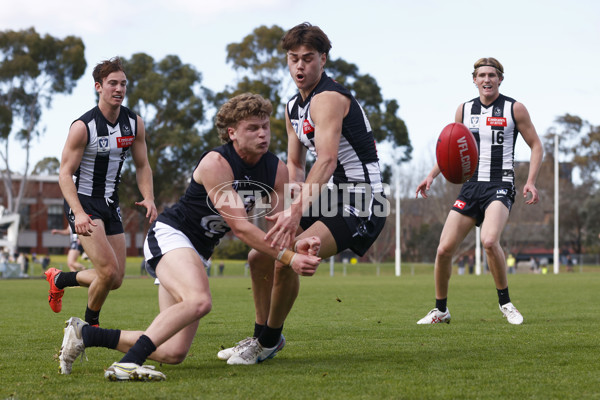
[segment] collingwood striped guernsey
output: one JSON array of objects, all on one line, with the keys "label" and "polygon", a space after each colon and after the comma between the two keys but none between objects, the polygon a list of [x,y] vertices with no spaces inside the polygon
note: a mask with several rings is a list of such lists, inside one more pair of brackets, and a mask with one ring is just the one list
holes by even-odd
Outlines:
[{"label": "collingwood striped guernsey", "polygon": [[501,94],[489,107],[482,104],[479,97],[463,104],[463,123],[468,127],[475,137],[479,151],[479,161],[476,171],[469,181],[474,182],[509,182],[514,184],[514,152],[516,140],[518,136],[518,128],[515,123],[513,107],[516,101]]},{"label": "collingwood striped guernsey", "polygon": [[122,165],[129,153],[129,148],[135,139],[137,130],[137,115],[127,108],[121,105],[119,116],[115,125],[110,123],[103,115],[97,105],[78,119],[84,123],[87,129],[88,139],[80,165],[73,177],[78,193],[86,196],[110,198],[118,201],[118,186],[120,181]]},{"label": "collingwood striped guernsey", "polygon": [[324,71],[318,84],[304,102],[298,92],[288,103],[287,108],[288,116],[299,140],[316,158],[315,141],[315,124],[310,115],[310,103],[313,96],[325,91],[335,91],[351,99],[350,109],[347,116],[343,119],[341,135],[338,152],[337,166],[329,182],[329,186],[347,183],[366,183],[370,184],[374,193],[382,192],[383,188],[374,137],[368,120],[362,108],[350,91],[329,77]]}]

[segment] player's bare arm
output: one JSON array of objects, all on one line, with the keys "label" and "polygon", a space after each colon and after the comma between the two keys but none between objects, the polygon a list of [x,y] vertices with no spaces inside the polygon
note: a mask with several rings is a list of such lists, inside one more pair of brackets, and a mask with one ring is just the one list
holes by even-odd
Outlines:
[{"label": "player's bare arm", "polygon": [[[278,260],[281,250],[278,248],[272,247],[268,241],[264,239],[264,232],[250,222],[244,206],[236,206],[236,203],[241,205],[243,202],[231,184],[223,185],[224,182],[232,182],[234,177],[231,168],[225,159],[219,154],[215,152],[209,152],[202,160],[194,172],[193,177],[196,182],[204,186],[212,202],[232,230],[235,236],[251,247]],[[310,255],[296,254],[290,264],[295,271],[315,271],[319,264],[320,258]],[[219,201],[224,195],[227,201]],[[281,173],[287,172],[286,168],[282,168]],[[213,190],[218,186],[219,190]],[[240,201],[231,201],[235,199]],[[278,167],[278,175],[280,170]]]},{"label": "player's bare arm", "polygon": [[58,234],[64,236],[71,235],[71,232],[69,227],[62,229],[52,229],[51,232],[52,235]]},{"label": "player's bare arm", "polygon": [[[321,188],[331,177],[337,165],[337,158],[343,119],[349,110],[350,99],[336,92],[323,92],[312,99],[310,108],[311,116],[315,124],[315,147],[317,154],[317,158],[308,175],[303,185],[299,201],[292,202],[289,211],[283,212],[273,216],[271,220],[276,220],[275,226],[269,230],[265,238],[272,238],[277,239],[282,231],[291,229],[292,224],[297,228],[304,210],[308,208],[312,200],[318,198]],[[289,166],[288,160],[288,169],[295,170],[299,168],[295,165]],[[298,139],[294,138],[298,146],[302,146]],[[317,187],[317,193],[312,191]]]},{"label": "player's bare arm", "polygon": [[527,181],[523,188],[523,197],[527,199],[527,193],[531,193],[531,198],[526,201],[526,204],[534,204],[539,201],[539,197],[537,189],[535,185],[541,167],[543,156],[543,147],[540,139],[532,122],[529,114],[526,108],[522,103],[516,102],[514,108],[515,122],[525,141],[531,150],[529,170]]},{"label": "player's bare arm", "polygon": [[440,174],[440,170],[437,161],[434,166],[430,172],[422,182],[418,186],[416,190],[416,197],[417,199],[420,193],[423,198],[428,198],[427,193],[430,189],[434,179]]},{"label": "player's bare arm", "polygon": [[[271,196],[272,201],[276,202],[271,204],[271,215],[276,215],[284,211],[284,206],[285,200],[289,194],[285,192],[288,190],[289,176],[287,166],[281,161],[279,161],[274,187],[275,196]],[[280,249],[292,247],[291,246],[295,238],[297,226],[291,224],[287,226],[287,229],[279,230],[271,242],[271,247],[279,247]],[[275,224],[276,220],[267,217],[267,229],[270,230]],[[265,240],[269,240],[267,237]]]},{"label": "player's bare arm", "polygon": [[75,233],[88,237],[96,225],[84,210],[79,200],[76,187],[73,181],[73,175],[80,165],[87,142],[87,129],[82,121],[76,121],[71,125],[62,154],[59,172],[59,183],[63,196],[69,205],[75,217]]},{"label": "player's bare arm", "polygon": [[139,190],[144,200],[135,203],[136,205],[145,207],[147,211],[146,214],[146,218],[149,218],[149,222],[152,223],[157,217],[157,211],[154,200],[152,171],[148,161],[145,128],[141,117],[137,116],[137,135],[131,147],[132,156],[136,169],[136,178]]},{"label": "player's bare arm", "polygon": [[[298,139],[286,111],[286,130],[288,138],[288,161],[286,167],[288,171],[288,182],[295,182],[294,187],[301,185],[305,178],[304,171],[306,159],[306,148],[302,145]],[[267,221],[272,222],[269,226],[269,230],[265,236],[264,240],[270,240],[273,247],[279,246],[280,249],[284,248],[283,244],[283,237],[287,234],[290,236],[292,241],[298,228],[301,216],[293,215],[291,208],[272,213],[266,217]],[[292,192],[284,194],[283,199],[288,198],[292,198]],[[288,186],[287,190],[291,190],[292,186]]]}]

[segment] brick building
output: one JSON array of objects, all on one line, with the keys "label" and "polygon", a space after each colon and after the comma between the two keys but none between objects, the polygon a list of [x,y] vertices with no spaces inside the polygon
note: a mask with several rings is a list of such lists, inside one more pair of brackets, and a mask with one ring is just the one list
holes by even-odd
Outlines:
[{"label": "brick building", "polygon": [[[52,235],[51,229],[62,229],[68,226],[64,213],[64,200],[58,182],[58,175],[38,176],[29,176],[19,212],[20,216],[19,232],[17,242],[17,250],[32,254],[63,254],[68,250],[69,237],[61,235]],[[137,256],[142,254],[143,242],[147,228],[144,216],[132,208],[126,208],[121,205],[121,209],[125,230],[127,250],[127,256]],[[7,203],[4,185],[0,185],[0,204],[6,207]],[[18,193],[21,176],[13,176],[13,193]],[[6,226],[0,226],[0,236],[6,235]]]}]

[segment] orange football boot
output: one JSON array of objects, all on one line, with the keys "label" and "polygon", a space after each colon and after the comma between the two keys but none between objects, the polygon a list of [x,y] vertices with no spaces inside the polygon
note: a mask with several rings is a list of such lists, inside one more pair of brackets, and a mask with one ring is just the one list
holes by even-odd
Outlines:
[{"label": "orange football boot", "polygon": [[48,299],[50,307],[55,313],[59,313],[62,308],[62,298],[64,294],[64,289],[58,289],[55,284],[55,277],[63,271],[56,268],[49,268],[46,272],[45,270],[46,279],[49,283],[50,287]]}]

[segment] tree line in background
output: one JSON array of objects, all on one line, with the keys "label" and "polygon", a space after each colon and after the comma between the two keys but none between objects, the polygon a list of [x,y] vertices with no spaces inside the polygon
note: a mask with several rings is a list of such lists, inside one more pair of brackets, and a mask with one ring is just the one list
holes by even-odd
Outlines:
[{"label": "tree line in background", "polygon": [[[137,53],[128,58],[122,56],[128,80],[126,105],[144,118],[147,134],[148,154],[154,177],[156,204],[161,207],[176,201],[187,185],[193,168],[202,153],[220,144],[211,118],[217,110],[229,97],[245,92],[257,93],[271,100],[275,109],[271,118],[272,136],[271,150],[285,160],[286,138],[284,113],[286,101],[297,91],[288,73],[285,54],[278,43],[285,32],[280,26],[259,26],[239,42],[227,45],[226,63],[239,74],[237,81],[217,92],[203,86],[201,73],[192,65],[183,63],[177,55],[169,55],[158,61],[144,53]],[[23,31],[0,30],[0,170],[7,195],[8,211],[18,212],[28,174],[57,174],[60,161],[55,157],[48,157],[38,162],[30,173],[28,149],[34,139],[45,132],[40,123],[42,113],[51,111],[52,97],[56,94],[70,94],[87,67],[82,40],[72,35],[62,39],[40,34],[32,28]],[[546,146],[545,163],[538,184],[542,197],[542,205],[521,211],[517,200],[510,223],[518,222],[519,227],[512,228],[503,236],[507,242],[518,241],[520,236],[531,237],[530,230],[537,232],[545,246],[552,237],[553,188],[552,184],[553,143],[556,131],[560,136],[561,152],[569,161],[568,166],[580,173],[581,183],[574,183],[569,173],[561,175],[561,235],[573,249],[597,248],[597,228],[600,224],[600,196],[596,177],[600,168],[600,130],[578,117],[567,115],[558,118],[543,140]],[[361,73],[357,65],[338,58],[328,60],[326,67],[328,74],[351,90],[368,114],[377,143],[390,143],[398,164],[412,160],[412,148],[405,123],[398,115],[399,105],[395,99],[384,99],[376,79],[368,74]],[[402,217],[403,245],[407,259],[419,260],[433,257],[444,220],[457,192],[457,187],[437,178],[429,200],[411,200],[412,190],[425,175],[415,178],[414,171],[401,178],[401,185],[408,188],[408,201],[403,201]],[[393,253],[394,217],[389,217],[384,234],[370,253],[372,261],[377,262]],[[12,135],[27,151],[24,171],[11,170],[9,139]],[[136,185],[121,185],[120,196],[123,204],[132,204],[139,196]],[[133,181],[135,172],[132,163],[125,163],[123,181]],[[15,173],[23,177],[17,193],[13,192],[12,180]],[[384,182],[391,182],[392,165],[384,165]],[[522,224],[530,220],[532,225],[526,229]],[[127,217],[136,218],[134,211]]]}]

